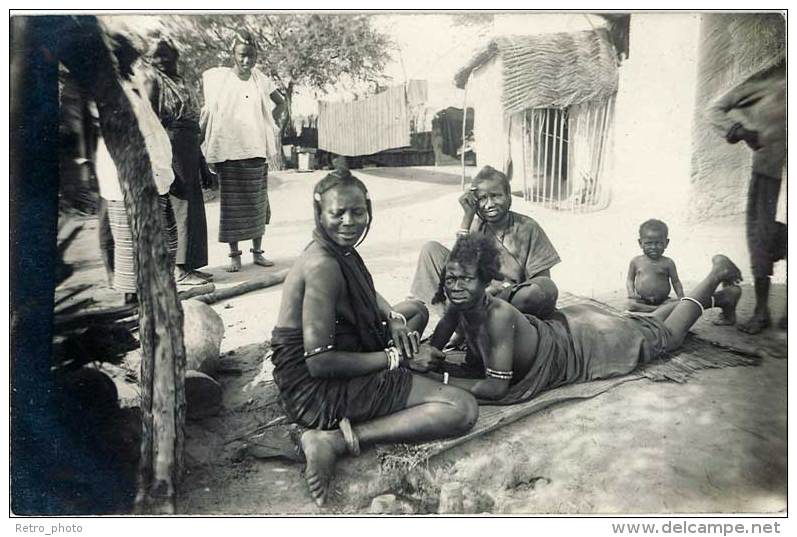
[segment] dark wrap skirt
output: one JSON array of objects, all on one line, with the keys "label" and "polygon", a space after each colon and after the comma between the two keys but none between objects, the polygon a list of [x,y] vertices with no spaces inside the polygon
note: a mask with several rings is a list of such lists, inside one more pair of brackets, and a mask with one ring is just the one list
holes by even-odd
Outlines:
[{"label": "dark wrap skirt", "polygon": [[203,162],[200,147],[200,132],[198,124],[194,121],[180,121],[168,126],[167,131],[171,142],[173,154],[173,167],[175,178],[170,190],[170,199],[176,221],[178,242],[176,254],[176,263],[190,270],[204,267],[208,262],[208,245],[206,217],[201,182]]},{"label": "dark wrap skirt", "polygon": [[268,166],[262,157],[242,160],[231,160],[216,164],[216,169],[219,176],[220,190],[220,215],[219,242],[227,243],[255,239],[262,236],[265,231],[265,227],[270,221],[271,214],[267,189]]},{"label": "dark wrap skirt", "polygon": [[[538,345],[529,370],[524,377],[512,379],[508,393],[499,401],[483,401],[491,405],[508,405],[527,401],[545,391],[566,385],[626,375],[641,365],[665,354],[672,336],[670,330],[659,320],[653,317],[615,313],[587,304],[580,304],[563,308],[554,313],[550,319],[542,320],[530,315],[524,317],[536,328],[538,335]],[[445,368],[451,373],[472,378],[484,378],[483,358],[477,353],[478,344],[469,342],[465,365]]]},{"label": "dark wrap skirt", "polygon": [[341,418],[346,417],[353,423],[368,421],[380,416],[389,415],[404,409],[412,386],[412,375],[410,371],[402,368],[391,371],[386,370],[364,376],[348,378],[315,378],[311,376],[305,362],[302,329],[276,327],[272,334],[272,361],[274,365],[273,378],[279,389],[282,402],[287,413],[292,420],[308,428],[335,429]]}]

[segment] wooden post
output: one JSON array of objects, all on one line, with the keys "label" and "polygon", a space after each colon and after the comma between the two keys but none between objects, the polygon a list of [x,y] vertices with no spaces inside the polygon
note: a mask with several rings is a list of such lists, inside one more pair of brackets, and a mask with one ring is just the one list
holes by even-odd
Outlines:
[{"label": "wooden post", "polygon": [[64,35],[64,42],[57,55],[79,82],[96,99],[101,127],[108,150],[116,165],[128,215],[131,225],[136,261],[137,284],[140,317],[142,442],[136,502],[136,513],[174,514],[177,488],[181,476],[184,438],[183,431],[185,416],[184,385],[185,356],[182,338],[182,313],[168,257],[150,159],[131,104],[123,89],[116,63],[106,43],[107,38],[95,16],[59,17],[60,28],[54,30]]},{"label": "wooden post", "polygon": [[[461,170],[462,175],[461,180],[461,190],[465,190],[466,177],[465,174],[465,150],[466,134],[467,112],[467,92],[472,73],[472,71],[470,72],[464,88],[463,101],[463,113],[462,136]],[[474,129],[475,127],[475,121],[474,123]]]}]

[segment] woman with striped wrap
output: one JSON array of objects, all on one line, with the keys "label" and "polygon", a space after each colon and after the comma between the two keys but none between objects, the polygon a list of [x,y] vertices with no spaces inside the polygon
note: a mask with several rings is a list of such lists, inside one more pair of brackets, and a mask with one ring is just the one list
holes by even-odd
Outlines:
[{"label": "woman with striped wrap", "polygon": [[205,136],[202,147],[206,160],[219,176],[221,213],[220,218],[219,241],[229,243],[231,263],[225,268],[229,273],[241,270],[241,251],[237,248],[240,241],[251,240],[254,264],[266,267],[273,266],[273,262],[263,257],[262,238],[271,215],[267,191],[268,157],[278,154],[278,141],[277,130],[272,115],[274,104],[281,104],[283,99],[267,76],[254,67],[257,55],[257,47],[249,34],[237,35],[232,46],[234,66],[213,68],[202,73],[205,102],[199,122]]}]

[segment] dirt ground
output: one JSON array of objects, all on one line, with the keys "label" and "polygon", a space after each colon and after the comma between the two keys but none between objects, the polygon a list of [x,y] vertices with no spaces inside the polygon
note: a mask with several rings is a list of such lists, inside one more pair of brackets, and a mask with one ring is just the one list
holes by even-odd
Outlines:
[{"label": "dirt ground", "polygon": [[[764,353],[761,366],[700,371],[686,384],[637,381],[623,384],[590,400],[557,405],[433,458],[424,469],[426,485],[433,493],[447,482],[457,481],[479,489],[489,498],[477,509],[497,513],[598,513],[783,512],[786,508],[786,388],[787,384],[786,333],[773,329],[754,339],[731,328],[717,328],[704,319],[695,329],[702,336]],[[263,359],[279,307],[279,285],[213,305],[227,327],[222,346],[223,362],[239,373],[223,375],[224,409],[219,417],[189,424],[187,443],[188,472],[179,509],[188,514],[367,513],[371,497],[384,492],[407,493],[380,478],[380,467],[374,453],[341,462],[338,490],[329,507],[321,510],[311,501],[301,477],[302,464],[278,459],[261,460],[242,454],[240,439],[277,416],[268,362]],[[597,214],[573,215],[538,209],[515,197],[513,209],[533,216],[542,224],[564,261],[553,269],[553,277],[561,289],[620,305],[628,260],[637,253],[636,230],[640,222],[654,215],[670,223],[671,245],[667,255],[674,257],[687,290],[709,267],[710,254],[722,252],[737,260],[749,282],[741,218],[697,225],[684,221],[679,207],[649,215],[637,200],[624,200]],[[374,201],[375,219],[371,233],[360,250],[373,275],[377,289],[392,303],[406,297],[420,246],[429,239],[450,243],[460,217],[456,201],[459,191],[457,169],[416,168],[355,170],[366,181]],[[269,189],[273,216],[264,241],[267,256],[285,269],[309,240],[312,228],[311,189],[323,173],[273,172]],[[83,219],[84,229],[66,257],[78,269],[64,286],[91,282],[95,287],[83,294],[104,305],[119,304],[122,298],[106,286],[96,243],[96,220]],[[226,261],[226,245],[216,242],[219,213],[218,200],[206,203],[210,248],[210,270],[215,274],[217,288],[239,283],[267,270],[247,264],[239,274],[228,274],[220,268]],[[775,321],[785,312],[785,285],[773,288]],[[120,381],[120,396],[125,404],[135,404],[136,386]],[[422,498],[406,498],[416,513],[431,510]],[[751,308],[751,289],[746,288],[740,312],[743,319]],[[786,272],[779,266],[775,282],[784,282]],[[268,435],[257,437],[268,445]]]}]

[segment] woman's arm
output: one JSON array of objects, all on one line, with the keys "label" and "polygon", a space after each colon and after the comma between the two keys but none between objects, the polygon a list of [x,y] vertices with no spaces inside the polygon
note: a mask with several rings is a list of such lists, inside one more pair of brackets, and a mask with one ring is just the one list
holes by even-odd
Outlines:
[{"label": "woman's arm", "polygon": [[497,307],[489,312],[486,320],[487,326],[488,341],[485,347],[489,355],[485,359],[485,366],[488,376],[484,379],[450,379],[449,384],[460,387],[469,391],[479,399],[494,400],[502,398],[509,390],[514,361],[515,313],[511,309],[504,307]]},{"label": "woman's arm", "polygon": [[279,90],[275,90],[270,93],[270,97],[273,102],[278,106],[282,105],[286,100],[282,94]]},{"label": "woman's arm", "polygon": [[450,340],[456,329],[458,322],[459,315],[447,309],[442,317],[436,326],[430,339],[430,344],[441,351]]},{"label": "woman's arm", "polygon": [[412,339],[409,334],[411,332],[407,326],[406,319],[402,314],[395,312],[389,302],[377,292],[376,296],[378,308],[384,319],[387,319],[388,326],[393,342],[405,358],[411,359],[418,350],[415,344],[419,338]]},{"label": "woman's arm", "polygon": [[343,277],[336,262],[329,258],[319,256],[308,261],[304,268],[304,281],[305,285],[302,303],[302,317],[303,335],[305,351],[313,354],[305,359],[311,375],[317,378],[346,378],[360,376],[383,370],[388,367],[389,361],[385,353],[381,351],[365,353],[357,353],[334,350],[314,353],[316,349],[324,349],[328,346],[334,344],[335,334],[336,305],[343,289]]}]

